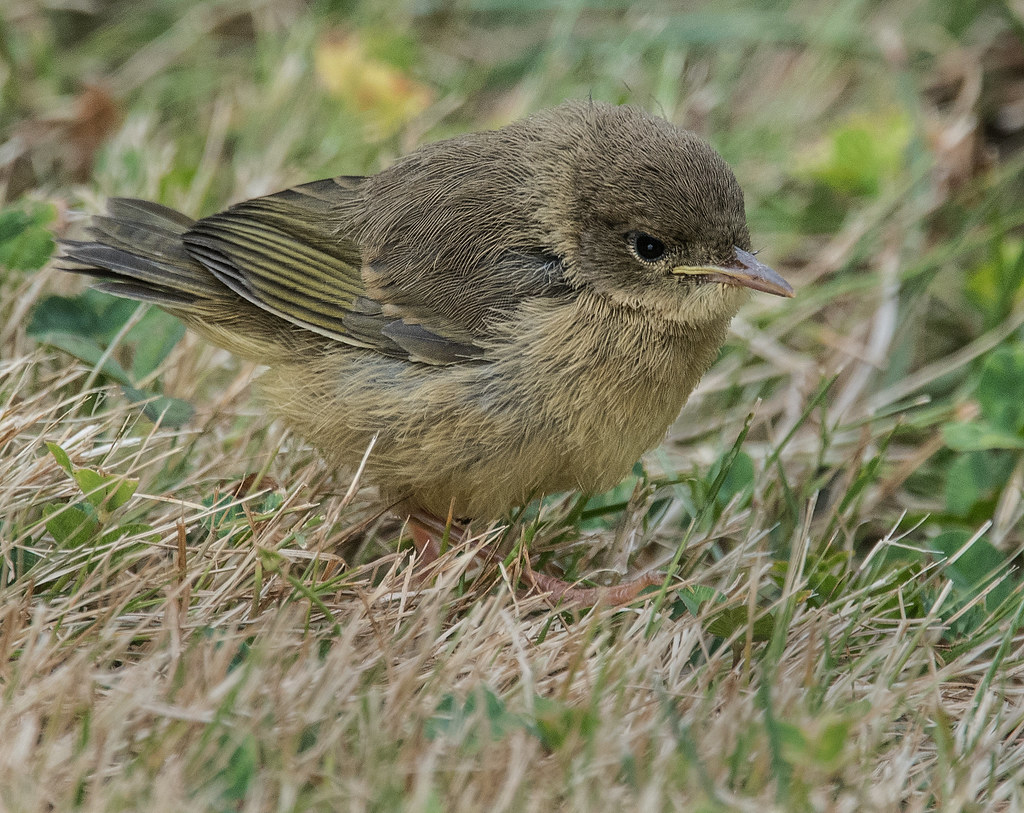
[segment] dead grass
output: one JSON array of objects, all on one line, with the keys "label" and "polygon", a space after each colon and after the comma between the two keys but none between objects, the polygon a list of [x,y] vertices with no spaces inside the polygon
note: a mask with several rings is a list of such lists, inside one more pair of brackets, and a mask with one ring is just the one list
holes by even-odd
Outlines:
[{"label": "dead grass", "polygon": [[[567,615],[552,612],[541,597],[518,597],[507,578],[462,582],[469,557],[452,550],[438,564],[433,584],[396,552],[351,569],[338,557],[317,467],[301,452],[283,451],[272,465],[282,506],[260,515],[251,496],[233,534],[206,528],[213,512],[197,498],[218,488],[200,465],[173,488],[156,494],[147,484],[180,452],[180,433],[122,431],[135,420],[116,398],[94,415],[74,383],[89,372],[36,354],[5,363],[0,390],[9,394],[0,429],[7,442],[0,485],[6,528],[23,528],[21,537],[4,539],[6,573],[19,555],[41,557],[27,575],[4,588],[0,643],[3,678],[0,731],[0,799],[7,810],[361,809],[737,809],[904,810],[1020,808],[1024,753],[1024,661],[1017,624],[1001,624],[954,651],[942,640],[941,601],[923,618],[905,617],[899,609],[907,585],[885,579],[842,592],[818,608],[807,604],[807,555],[817,523],[809,518],[793,541],[785,584],[770,607],[756,600],[773,560],[765,552],[763,516],[732,517],[741,542],[699,573],[700,584],[719,586],[733,604],[775,614],[776,631],[768,643],[754,643],[754,625],[743,625],[724,643],[706,631],[713,606],[697,616],[653,614],[650,606]],[[40,448],[43,440],[57,440],[73,459],[141,481],[130,506],[153,530],[85,548],[57,550],[30,518],[34,506],[72,499],[71,479]],[[221,414],[188,444],[189,459],[226,461],[219,435],[233,419]],[[46,384],[29,397],[9,397],[33,377]],[[923,579],[946,580],[940,565]]]}]

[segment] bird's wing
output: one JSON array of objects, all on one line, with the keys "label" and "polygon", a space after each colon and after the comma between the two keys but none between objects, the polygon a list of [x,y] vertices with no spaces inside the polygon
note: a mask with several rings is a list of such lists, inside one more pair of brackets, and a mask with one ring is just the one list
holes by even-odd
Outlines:
[{"label": "bird's wing", "polygon": [[339,177],[301,185],[279,193],[242,202],[221,213],[199,220],[183,235],[187,250],[216,276],[219,281],[241,298],[298,326],[348,344],[429,364],[450,364],[480,358],[484,354],[474,335],[459,325],[419,310],[411,303],[398,307],[374,298],[367,289],[362,272],[362,256],[357,242],[345,235],[346,205],[356,199],[361,178]]}]

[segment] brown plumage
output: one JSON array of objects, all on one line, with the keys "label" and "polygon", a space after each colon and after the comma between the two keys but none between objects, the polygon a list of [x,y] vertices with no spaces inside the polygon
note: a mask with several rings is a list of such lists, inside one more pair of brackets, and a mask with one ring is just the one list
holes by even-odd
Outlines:
[{"label": "brown plumage", "polygon": [[109,215],[93,219],[90,242],[65,243],[64,268],[102,277],[101,289],[161,306],[218,345],[269,366],[261,381],[270,407],[334,462],[353,466],[376,436],[366,470],[385,498],[407,510],[455,516],[492,519],[540,494],[569,489],[596,491],[612,486],[662,436],[713,359],[748,288],[791,296],[787,283],[751,257],[741,189],[724,161],[702,140],[638,109],[593,103],[569,103],[492,132],[467,135],[424,146],[374,177],[328,179],[241,203],[199,222],[147,201],[112,200]]}]

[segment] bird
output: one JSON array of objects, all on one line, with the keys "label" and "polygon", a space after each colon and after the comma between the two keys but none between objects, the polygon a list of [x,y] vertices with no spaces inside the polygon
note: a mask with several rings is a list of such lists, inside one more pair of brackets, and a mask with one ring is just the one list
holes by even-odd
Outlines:
[{"label": "bird", "polygon": [[[645,452],[659,443],[724,343],[730,321],[752,290],[790,298],[793,287],[753,254],[741,187],[724,159],[702,138],[638,107],[572,100],[496,129],[465,134],[421,146],[373,176],[335,176],[241,202],[197,220],[155,202],[114,197],[105,215],[92,217],[88,240],[64,240],[60,268],[93,276],[102,291],[155,305],[174,315],[210,342],[267,367],[259,382],[268,409],[319,450],[329,466],[354,467],[366,456],[363,474],[398,515],[422,518],[421,529],[441,518],[492,521],[540,496],[565,490],[596,494],[617,484]],[[571,587],[550,576],[542,583],[571,598]]]}]

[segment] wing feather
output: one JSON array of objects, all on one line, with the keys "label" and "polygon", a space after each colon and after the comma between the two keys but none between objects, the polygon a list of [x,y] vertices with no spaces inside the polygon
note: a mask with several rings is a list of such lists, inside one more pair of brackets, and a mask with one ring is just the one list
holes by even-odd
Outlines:
[{"label": "wing feather", "polygon": [[344,207],[357,193],[359,179],[341,178],[315,182],[238,204],[221,213],[199,220],[184,233],[185,249],[229,289],[247,301],[294,324],[335,340],[424,363],[444,365],[481,357],[483,352],[464,329],[426,311],[395,304],[388,308],[369,295],[363,275],[361,252],[355,238],[344,231]]}]

